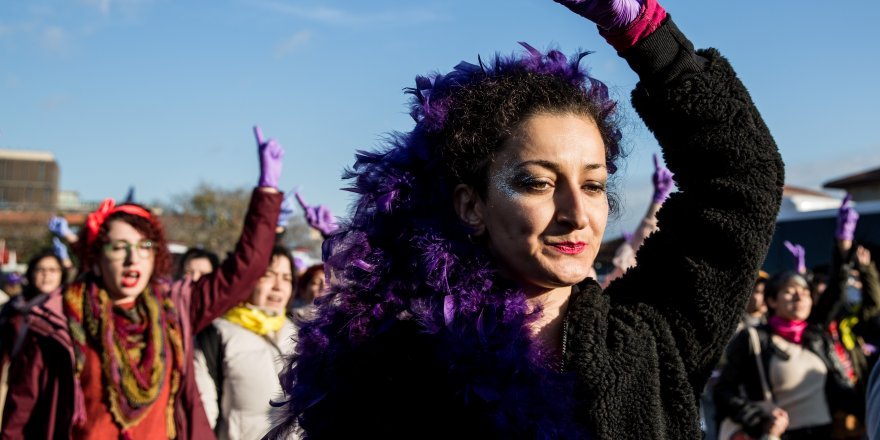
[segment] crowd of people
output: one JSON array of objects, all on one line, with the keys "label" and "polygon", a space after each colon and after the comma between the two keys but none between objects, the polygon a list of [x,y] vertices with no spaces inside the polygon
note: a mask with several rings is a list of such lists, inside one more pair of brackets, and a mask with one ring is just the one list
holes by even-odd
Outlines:
[{"label": "crowd of people", "polygon": [[[324,205],[308,205],[300,195],[277,190],[285,149],[254,127],[260,171],[236,248],[222,259],[210,250],[192,247],[174,265],[159,218],[143,205],[106,199],[75,233],[61,216],[52,219],[53,246],[30,259],[22,290],[3,306],[0,323],[3,364],[1,438],[6,439],[288,439],[388,438],[623,439],[880,439],[880,379],[874,367],[880,342],[880,281],[872,253],[854,239],[859,217],[848,198],[840,206],[830,267],[806,269],[803,246],[787,242],[794,269],[770,275],[760,270],[772,237],[782,195],[783,165],[772,136],[730,64],[716,49],[696,50],[656,0],[555,0],[592,23],[639,77],[632,106],[656,137],[663,154],[655,156],[654,193],[643,221],[614,256],[614,272],[597,275],[594,265],[610,214],[618,207],[612,178],[622,159],[619,113],[604,84],[588,74],[582,53],[543,52],[523,43],[523,53],[459,63],[451,72],[419,76],[410,89],[413,130],[390,137],[382,150],[360,153],[345,175],[357,197],[341,225]],[[305,267],[278,240],[298,204],[308,224],[324,237],[322,263]]]}]

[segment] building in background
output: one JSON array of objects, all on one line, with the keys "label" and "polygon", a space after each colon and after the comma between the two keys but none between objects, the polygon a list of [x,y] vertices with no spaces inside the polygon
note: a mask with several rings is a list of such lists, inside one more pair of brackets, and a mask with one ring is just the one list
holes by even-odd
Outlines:
[{"label": "building in background", "polygon": [[40,151],[28,151],[5,149],[0,149],[0,210],[9,211],[24,211],[43,210],[50,211],[55,209],[57,202],[59,182],[59,168],[52,153]]}]

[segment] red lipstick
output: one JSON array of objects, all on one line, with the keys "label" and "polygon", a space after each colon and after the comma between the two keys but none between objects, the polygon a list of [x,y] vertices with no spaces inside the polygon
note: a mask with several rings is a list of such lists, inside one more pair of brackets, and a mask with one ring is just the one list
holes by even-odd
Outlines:
[{"label": "red lipstick", "polygon": [[558,243],[553,243],[549,245],[554,248],[561,253],[569,255],[575,255],[579,254],[584,251],[586,247],[586,243],[582,242],[562,242]]}]

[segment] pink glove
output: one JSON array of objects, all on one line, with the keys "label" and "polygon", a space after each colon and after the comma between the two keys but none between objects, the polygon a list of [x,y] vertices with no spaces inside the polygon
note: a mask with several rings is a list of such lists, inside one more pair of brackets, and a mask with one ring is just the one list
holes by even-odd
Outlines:
[{"label": "pink glove", "polygon": [[264,140],[260,127],[255,124],[254,132],[258,146],[258,151],[261,171],[258,183],[258,187],[268,187],[277,188],[282,168],[282,160],[284,153],[283,148],[273,139]]},{"label": "pink glove", "polygon": [[853,240],[856,227],[858,221],[859,215],[851,205],[851,195],[847,194],[843,200],[838,212],[835,235],[838,240],[851,241]]}]

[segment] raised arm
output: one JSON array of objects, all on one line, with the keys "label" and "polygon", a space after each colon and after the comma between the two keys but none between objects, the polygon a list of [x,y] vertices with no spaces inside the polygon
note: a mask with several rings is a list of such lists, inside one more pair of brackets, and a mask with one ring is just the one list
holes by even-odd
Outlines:
[{"label": "raised arm", "polygon": [[224,260],[219,269],[208,275],[204,276],[191,286],[181,285],[188,280],[181,281],[180,287],[191,287],[190,306],[191,324],[196,332],[210,324],[213,320],[238,303],[246,299],[256,282],[264,273],[269,263],[275,240],[275,232],[283,195],[276,189],[281,171],[281,162],[284,150],[274,139],[264,140],[259,127],[255,127],[255,135],[257,140],[261,172],[258,188],[254,189],[246,216],[242,233],[233,253]]},{"label": "raised arm", "polygon": [[[784,178],[782,161],[772,137],[746,90],[727,61],[714,49],[695,52],[692,45],[667,16],[658,28],[633,46],[619,52],[641,78],[632,96],[634,107],[661,145],[666,164],[673,173],[679,192],[671,194],[657,214],[659,231],[647,238],[637,255],[638,265],[608,287],[607,293],[615,307],[639,311],[646,319],[666,321],[658,326],[671,332],[692,385],[701,387],[730,336],[743,309],[770,242],[781,200]],[[647,0],[645,14],[651,16],[652,3]]]}]

